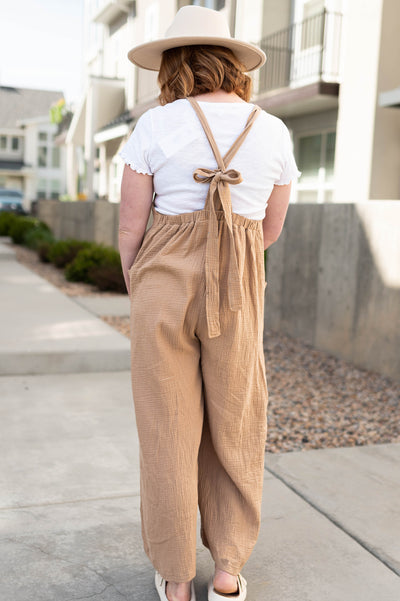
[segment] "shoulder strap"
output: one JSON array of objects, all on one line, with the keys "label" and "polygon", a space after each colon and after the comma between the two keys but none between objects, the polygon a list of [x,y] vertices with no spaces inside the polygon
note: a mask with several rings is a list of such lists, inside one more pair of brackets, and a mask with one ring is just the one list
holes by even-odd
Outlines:
[{"label": "shoulder strap", "polygon": [[250,114],[243,130],[227,152],[222,159],[222,157],[213,135],[211,129],[205,116],[197,101],[192,97],[188,96],[187,98],[194,109],[203,127],[217,162],[219,169],[224,171],[237,152],[244,140],[258,115],[262,109],[257,105]]}]

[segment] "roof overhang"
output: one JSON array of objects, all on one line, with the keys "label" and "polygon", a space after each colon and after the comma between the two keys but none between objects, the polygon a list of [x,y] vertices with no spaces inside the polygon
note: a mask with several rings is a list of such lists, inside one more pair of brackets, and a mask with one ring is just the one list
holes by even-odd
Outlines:
[{"label": "roof overhang", "polygon": [[0,128],[0,133],[1,135],[18,136],[25,136],[25,132],[21,125],[21,128]]},{"label": "roof overhang", "polygon": [[379,106],[383,107],[387,107],[396,108],[400,107],[400,87],[389,91],[383,92],[379,94]]},{"label": "roof overhang", "polygon": [[313,112],[320,112],[324,110],[328,110],[338,106],[339,83],[318,81],[311,84],[294,88],[284,88],[261,94],[256,100],[257,104],[262,108],[271,113],[279,117],[286,117]]},{"label": "roof overhang", "polygon": [[123,111],[125,103],[125,85],[123,80],[119,79],[91,76],[88,82],[83,99],[74,114],[65,139],[66,144],[72,143],[76,145],[84,146],[88,144],[89,139],[94,137],[96,131],[102,128]]},{"label": "roof overhang", "polygon": [[28,164],[26,164],[22,161],[2,160],[0,162],[0,171],[1,175],[13,175],[28,176],[34,174],[34,170],[32,166]]},{"label": "roof overhang", "polygon": [[101,7],[99,11],[95,14],[92,20],[97,23],[106,25],[110,23],[119,16],[123,14],[127,14],[131,13],[130,6],[132,2],[121,0],[106,0],[101,3]]},{"label": "roof overhang", "polygon": [[20,119],[16,121],[16,125],[20,127],[28,126],[30,125],[34,125],[38,123],[49,123],[49,114],[47,113],[46,115],[36,116],[38,117]]},{"label": "roof overhang", "polygon": [[94,140],[96,144],[103,143],[112,139],[123,137],[128,134],[131,128],[126,122],[121,124],[117,125],[98,132],[94,136]]}]

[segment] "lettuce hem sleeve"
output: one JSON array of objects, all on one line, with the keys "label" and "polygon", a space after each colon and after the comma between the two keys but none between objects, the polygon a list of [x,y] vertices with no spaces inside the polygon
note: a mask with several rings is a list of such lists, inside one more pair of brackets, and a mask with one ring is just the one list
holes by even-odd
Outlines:
[{"label": "lettuce hem sleeve", "polygon": [[297,169],[294,170],[294,171],[284,177],[283,177],[278,181],[273,184],[276,185],[285,185],[289,184],[292,180],[296,179],[301,176],[302,172]]},{"label": "lettuce hem sleeve", "polygon": [[130,168],[138,173],[143,174],[154,176],[148,168],[142,168],[136,165],[135,161],[134,161],[129,157],[128,156],[124,150],[123,150],[118,153],[118,154]]}]

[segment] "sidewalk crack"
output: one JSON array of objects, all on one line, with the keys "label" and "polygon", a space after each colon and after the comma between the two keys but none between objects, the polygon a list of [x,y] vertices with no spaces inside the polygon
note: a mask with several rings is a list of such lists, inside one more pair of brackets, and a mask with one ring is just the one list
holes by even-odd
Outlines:
[{"label": "sidewalk crack", "polygon": [[378,554],[378,553],[374,547],[370,545],[356,534],[345,527],[342,523],[320,507],[304,493],[300,491],[291,483],[285,480],[284,476],[283,476],[270,467],[264,465],[264,469],[270,473],[284,484],[288,488],[327,519],[339,529],[348,536],[390,570],[398,576],[400,576],[400,568],[392,564],[390,560]]}]

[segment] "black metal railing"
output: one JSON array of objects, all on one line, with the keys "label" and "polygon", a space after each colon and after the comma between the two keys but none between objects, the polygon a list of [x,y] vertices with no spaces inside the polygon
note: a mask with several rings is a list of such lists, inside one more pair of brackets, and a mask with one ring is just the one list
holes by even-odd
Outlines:
[{"label": "black metal railing", "polygon": [[263,38],[259,44],[268,56],[265,64],[260,70],[259,91],[263,92],[289,86],[293,83],[307,83],[311,80],[322,80],[335,81],[339,76],[339,65],[341,26],[342,14],[325,10],[324,11]]}]

